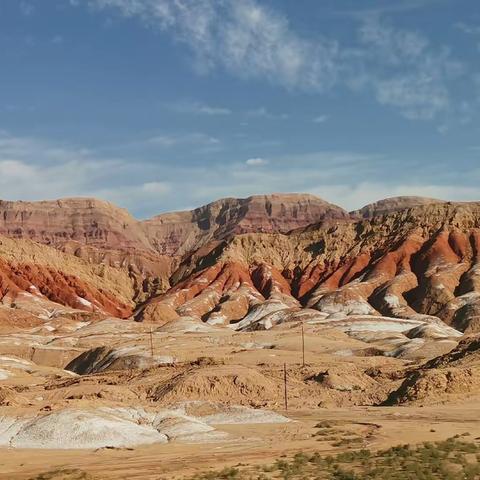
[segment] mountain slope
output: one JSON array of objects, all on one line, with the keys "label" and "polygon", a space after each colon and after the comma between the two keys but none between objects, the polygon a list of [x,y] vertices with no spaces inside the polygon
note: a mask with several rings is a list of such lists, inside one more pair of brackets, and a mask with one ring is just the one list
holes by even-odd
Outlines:
[{"label": "mountain slope", "polygon": [[6,307],[25,310],[46,318],[74,310],[111,315],[122,318],[130,317],[134,305],[134,281],[125,270],[111,267],[107,265],[96,265],[79,258],[29,240],[15,239],[0,236],[0,304]]},{"label": "mountain slope", "polygon": [[252,196],[244,199],[231,198],[221,199],[191,211],[176,212],[163,214],[142,222],[142,226],[146,229],[147,235],[151,240],[158,252],[169,255],[178,255],[183,256],[193,249],[197,249],[203,244],[211,240],[221,240],[235,234],[255,232],[276,233],[283,233],[315,223],[330,219],[349,219],[348,213],[341,208],[312,195],[304,194],[273,194]]},{"label": "mountain slope", "polygon": [[270,305],[267,314],[273,309],[288,311],[303,306],[329,319],[355,315],[381,315],[390,317],[434,321],[440,319],[457,328],[464,330],[476,330],[480,295],[480,204],[444,204],[421,206],[357,222],[340,221],[317,225],[287,234],[241,234],[222,242],[213,242],[203,247],[183,261],[172,278],[176,286],[165,294],[151,300],[139,318],[149,319],[163,317],[158,311],[169,312],[168,317],[192,315],[213,323],[232,323],[258,307],[257,303]]},{"label": "mountain slope", "polygon": [[[69,199],[52,202],[0,202],[0,230],[5,236],[0,252],[2,293],[6,303],[15,303],[34,287],[48,300],[71,308],[126,317],[133,314],[138,321],[152,321],[163,324],[182,317],[194,317],[199,321],[236,328],[266,328],[278,323],[298,319],[329,323],[337,321],[380,318],[389,322],[408,319],[413,322],[445,323],[466,332],[480,330],[480,203],[448,203],[427,199],[387,199],[364,211],[367,218],[355,218],[340,208],[313,196],[298,194],[279,194],[236,199],[223,199],[192,211],[164,214],[149,220],[137,221],[125,211],[105,202],[88,199]],[[415,323],[396,322],[411,328]]]},{"label": "mountain slope", "polygon": [[[139,303],[156,294],[166,291],[170,285],[170,278],[183,256],[208,241],[227,238],[237,232],[256,231],[283,232],[329,218],[348,218],[348,214],[340,208],[311,195],[295,194],[277,194],[251,197],[244,199],[222,199],[189,212],[168,213],[145,221],[138,221],[125,210],[103,201],[86,198],[71,198],[52,201],[30,202],[18,202],[0,201],[0,235],[20,240],[31,240],[60,250],[66,259],[70,254],[98,267],[108,266],[119,272],[123,284],[134,291],[128,297],[128,303]],[[10,291],[16,290],[13,286],[20,282],[21,292],[25,273],[21,274],[22,282],[7,265],[12,260],[19,260],[11,255],[3,268],[3,283],[10,283]],[[50,290],[66,292],[60,296],[51,294],[52,298],[71,306],[75,296],[58,280],[58,285],[52,286]],[[110,314],[127,315],[128,309],[121,308],[119,312],[113,306],[107,310]],[[31,270],[38,261],[30,258],[26,264]],[[96,283],[95,272],[87,283]]]}]

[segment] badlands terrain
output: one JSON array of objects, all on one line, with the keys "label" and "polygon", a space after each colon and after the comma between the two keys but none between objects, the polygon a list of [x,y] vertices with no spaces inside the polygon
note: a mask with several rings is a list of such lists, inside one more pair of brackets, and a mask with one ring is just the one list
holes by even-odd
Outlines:
[{"label": "badlands terrain", "polygon": [[[278,194],[236,199],[223,199],[191,211],[166,213],[141,221],[114,205],[99,200],[80,198],[38,202],[0,202],[0,479],[51,478],[136,479],[205,478],[387,478],[340,476],[348,459],[356,463],[356,475],[367,464],[378,469],[383,457],[442,458],[442,470],[431,477],[415,472],[398,478],[476,478],[480,430],[480,202],[456,203],[417,197],[391,197],[350,213],[311,194]],[[402,444],[412,444],[407,451],[395,449],[380,453]],[[395,468],[410,471],[402,459]]]}]

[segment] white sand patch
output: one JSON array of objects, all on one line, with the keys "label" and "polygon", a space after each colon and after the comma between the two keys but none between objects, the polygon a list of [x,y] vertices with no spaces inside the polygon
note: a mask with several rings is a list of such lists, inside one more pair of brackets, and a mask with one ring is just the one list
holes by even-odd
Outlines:
[{"label": "white sand patch", "polygon": [[424,324],[419,326],[405,332],[405,335],[410,338],[422,338],[427,337],[439,339],[439,338],[460,337],[464,334],[458,331],[447,325],[431,324]]},{"label": "white sand patch", "polygon": [[86,299],[85,299],[81,297],[77,296],[77,300],[80,304],[84,306],[92,308],[91,307],[93,306],[91,302]]},{"label": "white sand patch", "polygon": [[251,342],[247,342],[239,345],[242,349],[248,350],[265,349],[272,349],[275,345],[271,343],[261,343]]},{"label": "white sand patch", "polygon": [[408,342],[389,352],[385,352],[385,356],[398,358],[415,351],[421,348],[425,344],[425,340],[421,338],[414,338]]},{"label": "white sand patch", "polygon": [[397,296],[392,294],[387,294],[384,296],[384,300],[387,305],[391,308],[399,308],[402,306],[400,300],[401,299]]},{"label": "white sand patch", "polygon": [[[212,425],[236,424],[284,423],[291,420],[273,412],[238,406],[227,407],[209,402],[184,402],[171,409],[164,409],[150,412],[140,408],[122,408],[104,407],[93,410],[65,409],[51,413],[17,418],[0,416],[0,447],[43,449],[87,449],[107,447],[130,447],[143,444],[162,443],[173,441],[192,443],[215,442],[228,438],[229,434],[215,429]],[[201,409],[196,416],[185,413],[191,407],[203,407],[207,405],[209,414],[201,415]]]},{"label": "white sand patch", "polygon": [[[249,312],[240,322],[230,325],[230,328],[237,330],[242,330],[246,328],[252,324],[259,321],[263,318],[272,313],[273,313],[290,308],[284,303],[279,301],[269,300],[263,303],[255,305],[251,308]],[[270,324],[266,324],[265,329],[271,328]]]},{"label": "white sand patch", "polygon": [[212,325],[222,325],[226,323],[227,317],[223,315],[219,314],[212,314],[207,321],[207,324]]},{"label": "white sand patch", "polygon": [[[12,424],[9,418],[10,424],[5,434],[0,436],[0,441],[3,446],[9,446],[17,448],[69,449],[99,448],[107,446],[118,447],[127,447],[140,444],[163,443],[167,442],[167,437],[149,425],[139,425],[112,414],[75,410],[64,410],[43,416],[39,416],[29,420],[21,419]],[[9,432],[14,434],[8,438]]]},{"label": "white sand patch", "polygon": [[426,322],[422,321],[407,319],[402,319],[390,317],[368,315],[366,316],[351,316],[334,319],[329,318],[325,320],[320,320],[307,323],[316,324],[322,324],[339,329],[347,333],[360,332],[364,331],[369,332],[403,332],[423,324]]},{"label": "white sand patch", "polygon": [[164,443],[172,440],[186,442],[216,441],[228,437],[226,433],[217,431],[211,426],[199,419],[185,415],[175,410],[165,410],[149,413],[142,409],[114,408],[101,408],[93,411],[68,409],[48,414],[25,418],[0,417],[0,446],[5,447],[41,449],[86,449],[108,447],[130,447],[143,444]]}]

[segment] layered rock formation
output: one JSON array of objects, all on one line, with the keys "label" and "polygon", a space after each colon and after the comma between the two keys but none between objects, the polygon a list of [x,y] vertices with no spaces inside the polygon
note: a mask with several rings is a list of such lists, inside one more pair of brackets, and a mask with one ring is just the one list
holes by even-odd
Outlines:
[{"label": "layered rock formation", "polygon": [[134,283],[125,270],[90,263],[82,259],[56,250],[29,240],[12,239],[0,236],[0,303],[9,308],[26,310],[45,320],[77,310],[81,310],[93,313],[99,312],[126,319],[131,315],[134,304],[133,300],[135,296]]},{"label": "layered rock formation", "polygon": [[5,235],[0,253],[1,289],[5,304],[17,304],[38,292],[48,301],[74,309],[100,312],[124,318],[133,315],[136,320],[165,324],[185,317],[214,326],[219,325],[239,329],[267,328],[289,321],[331,322],[349,320],[365,324],[365,318],[385,319],[383,323],[407,330],[423,323],[431,323],[441,327],[444,322],[461,331],[477,331],[480,327],[480,203],[457,204],[416,197],[399,197],[378,202],[351,214],[312,195],[279,194],[238,199],[223,199],[192,211],[163,214],[146,221],[137,221],[125,211],[105,202],[87,199],[70,199],[51,202],[0,202],[0,233]]},{"label": "layered rock formation", "polygon": [[301,310],[317,319],[333,320],[356,316],[382,316],[438,323],[442,320],[461,330],[477,329],[480,292],[477,280],[480,230],[480,204],[463,204],[432,203],[360,221],[340,220],[321,223],[287,234],[241,234],[221,242],[211,242],[184,259],[174,275],[176,286],[164,295],[153,299],[139,312],[142,319],[166,321],[177,316],[195,316],[213,324],[236,324],[240,318],[269,319],[267,323],[278,322],[280,317],[290,318],[293,313]]},{"label": "layered rock formation", "polygon": [[147,234],[158,252],[169,255],[187,255],[191,250],[195,250],[208,241],[225,239],[235,234],[250,233],[286,233],[292,230],[329,219],[349,219],[348,213],[341,208],[312,195],[302,194],[274,194],[253,196],[243,199],[229,198],[216,201],[191,211],[177,212],[163,214],[141,223],[146,230]]}]

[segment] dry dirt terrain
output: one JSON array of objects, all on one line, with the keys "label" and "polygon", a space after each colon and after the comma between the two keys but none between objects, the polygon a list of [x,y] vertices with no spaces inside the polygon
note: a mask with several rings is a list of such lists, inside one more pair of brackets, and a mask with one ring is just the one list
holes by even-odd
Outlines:
[{"label": "dry dirt terrain", "polygon": [[[184,478],[205,471],[244,464],[266,465],[299,452],[329,454],[361,449],[378,450],[398,445],[441,440],[468,433],[472,443],[480,436],[480,376],[475,369],[480,357],[476,337],[464,339],[452,354],[437,356],[456,345],[459,340],[427,339],[424,351],[432,360],[428,363],[418,355],[406,354],[401,358],[385,356],[382,352],[398,342],[400,335],[395,333],[373,342],[357,339],[337,329],[304,324],[305,366],[302,365],[302,326],[299,322],[267,331],[238,332],[186,322],[173,328],[152,329],[144,324],[123,320],[107,319],[87,325],[78,322],[69,326],[68,331],[58,332],[49,321],[43,326],[3,334],[0,370],[3,374],[0,390],[2,409],[0,424],[0,478],[18,479],[35,478],[43,472],[61,471],[56,478],[72,478],[84,471],[94,478]],[[287,367],[287,411],[284,393],[284,363]],[[460,364],[455,353],[469,350]],[[451,378],[443,383],[429,374]],[[419,376],[418,390],[412,377]],[[458,377],[448,377],[453,371]]]},{"label": "dry dirt terrain", "polygon": [[[175,212],[140,221],[113,205],[90,199],[68,199],[51,202],[0,202],[0,478],[11,479],[153,479],[384,478],[386,470],[409,472],[404,478],[478,478],[480,420],[480,203],[456,204],[418,197],[387,199],[349,213],[315,196],[290,194],[221,200],[189,212]],[[434,476],[425,476],[419,464],[432,471]],[[386,450],[404,444],[421,446]]]}]

